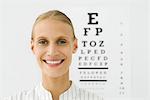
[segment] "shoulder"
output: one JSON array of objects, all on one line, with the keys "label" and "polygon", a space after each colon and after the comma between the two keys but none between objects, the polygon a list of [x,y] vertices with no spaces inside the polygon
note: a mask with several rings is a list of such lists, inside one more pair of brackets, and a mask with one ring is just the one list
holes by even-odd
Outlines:
[{"label": "shoulder", "polygon": [[32,89],[28,91],[22,91],[18,93],[16,93],[16,94],[11,96],[5,97],[2,99],[0,99],[1,100],[32,100],[31,97],[32,99],[34,94],[35,96],[35,89]]},{"label": "shoulder", "polygon": [[5,97],[1,100],[24,100],[23,97],[25,94],[26,96],[26,91],[21,91],[23,92],[20,92],[14,95],[6,97]]},{"label": "shoulder", "polygon": [[75,95],[73,96],[77,99],[74,100],[78,100],[78,98],[81,98],[79,100],[102,100],[104,99],[100,96],[94,93],[82,88],[80,88],[74,85],[73,87],[73,91]]},{"label": "shoulder", "polygon": [[101,97],[96,94],[85,89],[79,88],[79,93],[81,94],[81,98],[84,98],[84,100],[103,100],[102,97]]}]

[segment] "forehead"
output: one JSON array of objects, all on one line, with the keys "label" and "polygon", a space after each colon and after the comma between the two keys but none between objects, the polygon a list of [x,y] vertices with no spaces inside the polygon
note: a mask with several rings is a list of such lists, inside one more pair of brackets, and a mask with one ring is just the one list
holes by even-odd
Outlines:
[{"label": "forehead", "polygon": [[45,19],[37,23],[34,27],[33,31],[33,35],[34,37],[47,36],[53,38],[63,36],[68,38],[72,38],[73,36],[73,31],[70,25],[61,21],[52,19]]}]

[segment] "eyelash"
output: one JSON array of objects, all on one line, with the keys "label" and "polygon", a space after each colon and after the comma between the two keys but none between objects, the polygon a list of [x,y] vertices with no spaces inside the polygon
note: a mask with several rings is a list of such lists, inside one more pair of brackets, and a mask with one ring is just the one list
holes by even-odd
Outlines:
[{"label": "eyelash", "polygon": [[59,45],[64,45],[68,42],[64,39],[60,39],[62,40],[58,40],[57,43]]},{"label": "eyelash", "polygon": [[44,40],[39,40],[38,43],[40,45],[47,45],[48,43],[48,41]]},{"label": "eyelash", "polygon": [[[64,45],[68,42],[64,39],[59,39],[61,40],[56,41],[56,44],[60,45]],[[48,43],[48,41],[46,40],[39,40],[38,43],[40,45],[47,45]]]}]

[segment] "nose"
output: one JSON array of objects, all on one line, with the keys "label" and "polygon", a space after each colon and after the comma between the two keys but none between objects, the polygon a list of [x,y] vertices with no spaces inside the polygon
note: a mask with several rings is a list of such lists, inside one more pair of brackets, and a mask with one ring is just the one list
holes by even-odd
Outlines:
[{"label": "nose", "polygon": [[48,46],[47,51],[47,55],[50,56],[54,56],[58,55],[58,50],[57,46],[53,43],[52,43]]}]

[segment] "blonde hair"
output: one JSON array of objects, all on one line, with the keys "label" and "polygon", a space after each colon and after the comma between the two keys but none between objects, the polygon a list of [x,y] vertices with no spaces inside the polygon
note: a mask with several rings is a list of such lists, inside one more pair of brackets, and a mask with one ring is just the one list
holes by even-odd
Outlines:
[{"label": "blonde hair", "polygon": [[33,40],[33,32],[34,28],[36,25],[36,24],[45,19],[51,18],[52,19],[56,20],[61,21],[71,26],[73,32],[73,36],[74,40],[76,37],[75,37],[73,25],[70,19],[68,19],[70,18],[66,16],[63,12],[56,10],[51,10],[49,11],[44,13],[38,16],[33,25],[32,33],[31,40]]}]

